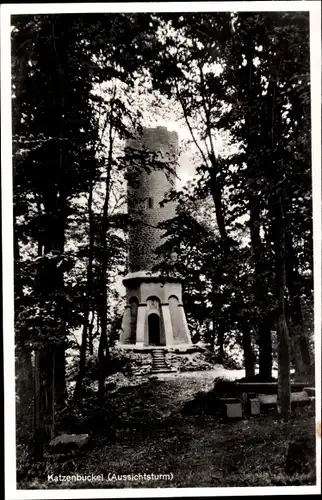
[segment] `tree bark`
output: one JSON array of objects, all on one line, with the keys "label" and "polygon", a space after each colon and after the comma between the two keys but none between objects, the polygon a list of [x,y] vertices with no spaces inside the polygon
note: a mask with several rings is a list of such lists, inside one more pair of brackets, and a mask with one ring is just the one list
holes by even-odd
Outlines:
[{"label": "tree bark", "polygon": [[223,330],[222,330],[219,325],[218,331],[217,342],[220,361],[223,362],[225,358],[224,343],[224,334]]},{"label": "tree bark", "polygon": [[35,353],[34,382],[34,433],[29,447],[33,457],[37,460],[43,460],[44,444],[54,437],[54,420],[55,406],[54,395],[55,391],[54,386],[54,351],[38,350]]},{"label": "tree bark", "polygon": [[[35,390],[34,421],[34,431],[31,446],[35,458],[41,459],[45,442],[54,436],[55,430],[55,411],[64,405],[66,397],[65,362],[65,335],[61,336],[60,342],[53,344],[48,338],[48,344],[35,352],[34,386]],[[59,187],[50,187],[41,194],[48,220],[45,232],[44,245],[39,245],[39,253],[43,250],[45,255],[53,251],[59,254],[64,252],[66,209],[66,200],[64,189],[62,152],[58,150],[58,163],[60,171],[59,182]],[[53,295],[62,295],[64,287],[63,271],[55,266],[49,266],[43,273],[38,275],[39,291],[43,303],[53,300]],[[58,302],[56,308],[58,319],[60,314]]]},{"label": "tree bark", "polygon": [[257,156],[257,130],[254,128],[252,111],[256,98],[256,92],[254,88],[255,80],[253,61],[254,55],[254,40],[248,39],[247,56],[248,80],[247,95],[247,109],[245,115],[246,124],[248,124],[248,142],[247,146],[248,160],[248,175],[250,180],[248,188],[248,202],[250,219],[249,224],[254,263],[255,274],[254,293],[255,303],[259,314],[255,315],[256,328],[258,337],[259,357],[259,376],[263,381],[267,381],[271,380],[272,374],[272,350],[271,333],[272,321],[271,316],[267,310],[267,283],[265,283],[265,265],[264,248],[260,234],[261,221],[260,216],[260,201],[257,184],[258,172],[258,165],[253,161]]},{"label": "tree bark", "polygon": [[258,198],[254,193],[254,179],[249,188],[249,195],[250,231],[253,254],[255,274],[254,293],[254,297],[257,308],[259,312],[256,316],[256,327],[258,336],[259,358],[259,376],[264,381],[269,381],[272,376],[272,352],[271,329],[272,324],[271,315],[266,312],[268,307],[266,289],[267,291],[267,284],[265,284],[265,266],[264,249],[260,235],[260,210],[258,204]]},{"label": "tree bark", "polygon": [[245,373],[246,378],[253,377],[255,374],[255,358],[252,346],[250,330],[248,326],[243,324],[242,329],[242,333],[244,361]]},{"label": "tree bark", "polygon": [[[66,397],[65,361],[65,338],[61,338],[61,343],[51,348],[53,351],[55,367],[55,400],[58,407],[63,407]],[[44,248],[44,254],[54,251],[61,253],[64,251],[64,228],[65,222],[63,218],[54,216],[55,220],[48,230],[49,235]],[[53,270],[54,276],[44,276],[43,279],[46,280],[45,287],[48,293],[59,293],[63,294],[64,284],[63,273],[58,269]],[[64,207],[60,207],[59,211],[64,210]],[[57,313],[59,315],[58,310]]]},{"label": "tree bark", "polygon": [[89,252],[87,270],[87,295],[85,305],[84,318],[84,322],[82,334],[82,343],[80,349],[80,360],[78,373],[74,393],[74,399],[80,399],[82,390],[82,384],[85,373],[86,365],[86,353],[88,341],[89,330],[91,326],[89,322],[90,305],[92,296],[93,282],[93,265],[94,243],[93,211],[93,182],[91,182],[89,193],[88,202],[89,224]]},{"label": "tree bark", "polygon": [[[28,342],[29,333],[23,327],[18,326],[16,321],[15,328],[15,346],[16,366],[15,370],[16,374],[16,389],[18,398],[16,406],[17,412],[17,428],[19,425],[21,431],[17,436],[17,441],[20,437],[26,444],[30,439],[32,432],[32,424],[33,384],[33,370],[31,356],[31,349]],[[14,239],[14,292],[15,320],[17,320],[22,306],[23,294],[23,286],[20,269],[20,259],[19,242],[17,233],[15,230]]]},{"label": "tree bark", "polygon": [[89,326],[88,333],[88,345],[89,353],[92,357],[94,351],[93,346],[93,332],[94,324],[95,312],[93,309],[92,313],[92,317],[91,322]]},{"label": "tree bark", "polygon": [[101,332],[98,351],[99,381],[98,382],[98,399],[103,401],[105,394],[105,389],[106,367],[108,361],[109,353],[107,333],[107,282],[108,260],[107,235],[109,228],[108,211],[109,205],[112,170],[113,166],[112,162],[113,158],[113,145],[114,141],[113,136],[113,129],[112,118],[114,102],[112,102],[111,107],[109,125],[109,150],[106,168],[105,197],[102,216],[101,233],[102,258],[101,267],[101,288],[99,312],[101,327]]},{"label": "tree bark", "polygon": [[314,382],[314,363],[312,359],[312,355],[307,337],[305,333],[303,321],[302,308],[300,297],[301,293],[300,286],[300,278],[295,251],[293,247],[292,237],[289,233],[286,238],[286,281],[290,297],[289,311],[290,335],[291,345],[296,371],[296,378],[299,380],[306,380],[310,382]]},{"label": "tree bark", "polygon": [[16,346],[16,391],[18,397],[16,402],[17,430],[19,426],[19,433],[17,433],[17,442],[20,440],[26,444],[30,441],[30,436],[32,435],[33,427],[33,369],[31,357],[31,351],[25,344],[19,343],[21,344]]},{"label": "tree bark", "polygon": [[277,321],[278,357],[278,411],[284,420],[288,420],[291,412],[290,396],[291,392],[290,375],[290,347],[289,334],[285,311],[285,286],[286,280],[285,257],[285,228],[283,202],[280,194],[274,196],[273,207],[273,216],[272,220],[274,228],[275,270],[276,285]]}]

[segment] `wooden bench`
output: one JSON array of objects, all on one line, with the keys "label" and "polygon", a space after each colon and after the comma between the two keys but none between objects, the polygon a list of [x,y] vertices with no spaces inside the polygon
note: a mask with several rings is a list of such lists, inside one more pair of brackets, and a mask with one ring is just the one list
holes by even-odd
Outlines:
[{"label": "wooden bench", "polygon": [[[235,394],[241,394],[237,397],[221,398],[222,412],[227,418],[240,418],[244,415],[259,415],[262,409],[266,409],[277,405],[278,382],[235,382],[234,387],[236,389]],[[308,382],[292,382],[290,400],[292,405],[308,404],[314,399],[315,391],[315,387],[308,387]]]},{"label": "wooden bench", "polygon": [[[302,392],[297,392],[291,393],[290,398],[291,403],[297,403],[310,402],[310,399],[307,392],[305,391],[300,391]],[[261,405],[276,405],[277,403],[277,394],[269,394],[271,395],[263,394],[259,394],[258,399]]]},{"label": "wooden bench", "polygon": [[[269,394],[273,394],[277,393],[278,383],[276,382],[239,382],[235,382],[236,389],[242,393],[246,393],[251,392],[259,394],[260,393]],[[291,392],[303,391],[309,384],[308,382],[291,382]]]}]

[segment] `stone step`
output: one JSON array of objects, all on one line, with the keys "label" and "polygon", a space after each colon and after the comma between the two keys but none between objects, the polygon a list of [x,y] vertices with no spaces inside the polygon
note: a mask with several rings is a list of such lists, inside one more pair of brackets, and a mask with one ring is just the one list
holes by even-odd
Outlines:
[{"label": "stone step", "polygon": [[173,370],[169,367],[168,366],[165,359],[165,351],[162,349],[157,348],[152,350],[152,361],[151,374],[166,373],[171,373]]},{"label": "stone step", "polygon": [[163,373],[171,373],[175,370],[173,370],[169,368],[158,369],[154,369],[152,368],[150,373],[152,374]]}]

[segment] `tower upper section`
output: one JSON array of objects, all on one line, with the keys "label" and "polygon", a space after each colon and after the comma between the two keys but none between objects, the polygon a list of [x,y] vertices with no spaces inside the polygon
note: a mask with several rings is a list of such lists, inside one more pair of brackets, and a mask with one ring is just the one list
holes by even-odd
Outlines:
[{"label": "tower upper section", "polygon": [[162,231],[157,227],[159,223],[175,217],[175,202],[167,202],[164,206],[160,206],[168,191],[175,186],[176,175],[175,170],[178,154],[178,136],[176,132],[170,132],[164,127],[144,129],[143,134],[140,138],[129,141],[127,145],[136,150],[136,168],[130,165],[128,170],[136,173],[129,179],[127,192],[128,198],[128,211],[130,218],[133,222],[129,231],[129,272],[150,271],[157,262],[155,249],[163,243],[162,236]]}]

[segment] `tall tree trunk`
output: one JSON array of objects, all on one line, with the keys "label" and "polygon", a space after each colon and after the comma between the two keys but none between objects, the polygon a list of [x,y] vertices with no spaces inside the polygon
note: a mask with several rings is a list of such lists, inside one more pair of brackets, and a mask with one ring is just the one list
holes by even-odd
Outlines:
[{"label": "tall tree trunk", "polygon": [[[31,445],[35,458],[42,458],[44,443],[55,435],[55,409],[63,406],[66,398],[65,361],[65,335],[61,336],[60,342],[53,344],[48,338],[48,344],[35,352],[34,385],[35,389],[34,420],[34,433]],[[64,182],[62,152],[58,150],[58,163],[61,175],[59,188],[54,188],[43,193],[43,201],[48,219],[45,234],[44,245],[39,245],[39,252],[49,253],[53,251],[60,255],[64,251],[66,208],[66,199],[64,193]],[[63,273],[60,268],[50,267],[38,277],[42,292],[42,301],[52,301],[52,295],[57,294],[62,296],[64,287]],[[56,303],[57,319],[60,313],[58,304]]]},{"label": "tall tree trunk", "polygon": [[[219,176],[220,172],[220,167],[216,153],[212,134],[211,117],[212,112],[210,107],[202,95],[205,120],[205,124],[207,129],[207,135],[204,141],[207,152],[207,156],[203,151],[199,143],[191,125],[187,108],[181,94],[177,80],[175,80],[176,91],[179,102],[180,102],[185,121],[190,132],[192,139],[200,154],[203,160],[204,164],[208,166],[208,171],[210,178],[210,182],[209,187],[214,204],[217,224],[221,239],[222,257],[222,264],[221,269],[217,269],[215,275],[215,281],[218,285],[221,280],[221,276],[229,266],[229,262],[231,251],[232,240],[227,233],[224,205],[223,200],[223,187]],[[224,337],[219,325],[217,325],[218,336],[217,337],[217,343],[219,350],[219,355],[222,360],[224,359]],[[204,75],[202,66],[199,66],[199,75],[202,83],[204,81]],[[209,141],[209,148],[206,142]]]},{"label": "tall tree trunk", "polygon": [[30,450],[36,460],[42,460],[44,444],[54,437],[54,428],[55,424],[54,420],[55,406],[54,395],[55,391],[54,386],[54,369],[55,359],[54,352],[43,349],[35,351],[34,384],[34,433],[30,445]]},{"label": "tall tree trunk", "polygon": [[283,187],[285,180],[285,173],[283,167],[279,165],[275,158],[275,128],[279,122],[282,114],[276,112],[276,101],[278,90],[279,76],[283,61],[280,59],[278,65],[278,74],[271,75],[267,93],[271,119],[270,136],[270,164],[267,173],[267,181],[271,182],[272,190],[270,198],[270,207],[272,228],[275,256],[275,274],[276,296],[276,325],[278,349],[278,392],[277,403],[278,411],[284,420],[289,420],[291,409],[290,354],[290,343],[288,326],[286,318],[285,301],[286,273],[286,264],[285,260],[286,240],[284,200],[285,196]]},{"label": "tall tree trunk", "polygon": [[84,322],[82,334],[82,341],[80,349],[80,360],[78,373],[74,393],[74,398],[78,400],[81,396],[83,379],[85,374],[86,362],[86,352],[87,348],[89,331],[91,327],[89,324],[89,316],[92,297],[93,281],[93,265],[94,243],[93,211],[93,182],[91,182],[89,193],[88,202],[89,226],[89,252],[87,270],[87,295],[85,305],[84,318]]},{"label": "tall tree trunk", "polygon": [[96,311],[92,310],[92,317],[91,322],[89,326],[88,333],[88,344],[89,354],[92,356],[94,352],[93,339],[93,332],[94,326],[95,312]]},{"label": "tall tree trunk", "polygon": [[257,196],[254,196],[253,191],[254,187],[250,185],[249,192],[250,233],[253,253],[255,273],[254,296],[259,313],[256,319],[256,325],[258,337],[259,355],[259,376],[264,381],[270,380],[272,376],[272,352],[271,329],[271,315],[266,313],[267,307],[267,298],[264,273],[265,271],[264,261],[265,263],[263,246],[260,234],[260,213]]},{"label": "tall tree trunk", "polygon": [[[101,331],[98,352],[99,378],[98,385],[98,397],[101,402],[104,398],[105,390],[106,366],[108,361],[109,354],[107,332],[107,282],[108,260],[107,235],[109,229],[108,212],[110,196],[110,190],[112,171],[113,166],[112,162],[113,158],[113,145],[114,141],[113,134],[112,116],[113,112],[114,100],[111,106],[109,125],[109,150],[106,168],[105,197],[102,216],[101,233],[102,258],[101,267],[101,288],[99,312],[101,327]],[[114,91],[116,93],[116,86]]]},{"label": "tall tree trunk", "polygon": [[[103,256],[101,271],[101,284],[100,305],[99,310],[101,329],[98,351],[99,378],[98,395],[99,400],[103,400],[105,393],[105,388],[106,368],[108,357],[107,323],[107,260],[106,253],[107,255],[106,238],[106,231],[103,230],[102,238]],[[102,226],[105,226],[104,221]]]},{"label": "tall tree trunk", "polygon": [[[16,382],[17,402],[16,406],[17,414],[17,426],[19,426],[21,432],[17,436],[17,440],[21,439],[27,444],[32,433],[32,414],[33,392],[33,371],[31,355],[32,353],[28,341],[29,334],[27,330],[20,326],[16,322],[15,329],[15,346],[16,366],[15,370],[16,376]],[[14,241],[14,285],[15,307],[15,319],[17,320],[22,306],[23,296],[23,286],[21,277],[19,243],[17,232],[15,230]]]},{"label": "tall tree trunk", "polygon": [[301,300],[300,279],[295,251],[293,247],[292,237],[289,233],[286,238],[286,281],[290,297],[289,311],[290,337],[292,351],[295,364],[296,376],[297,380],[305,380],[313,382],[314,376],[314,365],[307,336],[304,329]]},{"label": "tall tree trunk", "polygon": [[212,305],[211,317],[212,319],[212,329],[209,333],[210,337],[210,341],[212,352],[213,354],[216,350],[216,346],[219,341],[218,332],[219,331],[218,324],[218,313],[217,311],[218,303],[216,278],[216,274],[213,278],[212,276],[211,282],[212,298],[211,297]]},{"label": "tall tree trunk", "polygon": [[[34,413],[33,434],[29,446],[31,453],[36,460],[43,460],[43,454],[44,444],[54,436],[54,413],[55,409],[54,368],[55,358],[53,349],[44,347],[41,349],[35,349],[34,354]],[[38,255],[42,256],[42,245],[38,244]],[[39,279],[44,280],[45,276],[40,276]]]},{"label": "tall tree trunk", "polygon": [[[32,419],[33,413],[32,409],[33,399],[33,380],[32,351],[28,343],[28,333],[23,328],[15,326],[15,348],[16,364],[15,368],[16,378],[16,388],[18,399],[16,407],[17,415],[17,423],[23,431],[23,436],[24,442],[28,442],[32,433]],[[28,76],[28,51],[24,47],[17,50],[17,71],[15,77],[15,98],[13,102],[12,127],[13,136],[21,134],[21,119],[22,113],[23,91],[26,80]],[[23,283],[21,278],[20,263],[19,239],[17,229],[17,224],[15,210],[17,203],[19,204],[21,193],[15,183],[14,177],[14,310],[15,322],[18,317],[23,299]],[[17,146],[13,141],[13,153],[15,153]]]},{"label": "tall tree trunk", "polygon": [[[63,407],[66,397],[66,387],[65,364],[65,344],[66,340],[65,336],[61,338],[60,343],[52,347],[53,351],[55,367],[55,401],[58,408]],[[44,254],[54,251],[54,252],[63,253],[64,249],[64,233],[65,219],[64,215],[65,209],[65,203],[60,196],[60,206],[58,210],[59,216],[54,216],[55,221],[52,224],[48,231],[47,241],[44,247]],[[48,292],[50,293],[54,292],[63,295],[64,283],[63,273],[59,269],[55,269],[55,277],[48,277]],[[57,316],[59,315],[59,311],[57,309]]]},{"label": "tall tree trunk", "polygon": [[260,202],[257,185],[258,171],[258,166],[254,160],[257,156],[257,131],[254,127],[254,121],[253,110],[256,100],[256,84],[253,61],[255,52],[253,39],[250,36],[247,41],[247,48],[246,52],[247,64],[245,71],[248,69],[247,104],[247,109],[245,114],[245,118],[248,132],[247,144],[248,164],[248,173],[250,180],[248,188],[248,199],[250,219],[250,231],[254,262],[255,273],[254,294],[256,305],[259,313],[256,317],[256,328],[258,337],[259,357],[259,373],[260,377],[263,381],[270,380],[272,376],[272,352],[271,331],[272,323],[271,316],[267,311],[267,287],[264,276],[264,249],[260,234]]},{"label": "tall tree trunk", "polygon": [[253,377],[255,374],[255,358],[252,346],[250,329],[248,324],[242,324],[242,336],[243,348],[244,360],[245,374],[246,378]]},{"label": "tall tree trunk", "polygon": [[291,410],[290,397],[291,392],[290,375],[290,347],[289,334],[285,311],[285,286],[286,280],[285,257],[285,222],[282,198],[280,194],[277,194],[273,202],[273,216],[272,220],[274,235],[275,263],[276,292],[277,314],[277,330],[278,352],[278,410],[284,420],[289,420]]}]

